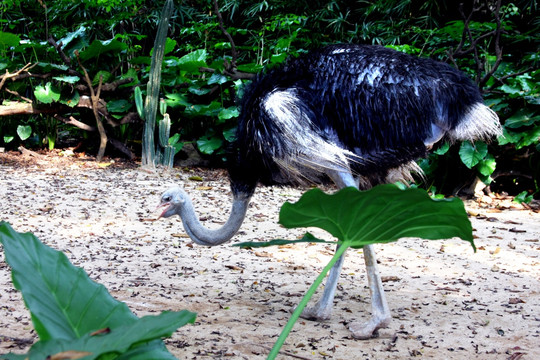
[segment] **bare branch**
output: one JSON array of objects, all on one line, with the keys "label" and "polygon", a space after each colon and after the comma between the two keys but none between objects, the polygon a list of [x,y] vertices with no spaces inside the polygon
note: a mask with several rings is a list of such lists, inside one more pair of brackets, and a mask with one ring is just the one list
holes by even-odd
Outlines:
[{"label": "bare branch", "polygon": [[[102,84],[102,88],[101,89],[102,92],[113,92],[117,90],[119,86],[129,83],[133,82],[133,78],[124,78],[126,79],[121,79],[108,83],[106,83]],[[89,89],[87,85],[83,84],[80,84],[76,86],[77,90],[88,93]]]},{"label": "bare branch", "polygon": [[21,95],[16,91],[13,91],[7,88],[5,90],[6,92],[15,96],[29,103],[32,103],[32,100]]},{"label": "bare branch", "polygon": [[[238,71],[235,69],[229,70],[225,69],[223,74],[230,76],[233,80],[242,79],[248,79],[248,80],[253,78],[257,75],[253,73],[242,72]],[[211,68],[204,67],[200,67],[198,71],[203,72],[215,73],[216,71],[215,69]]]},{"label": "bare branch", "polygon": [[96,159],[99,163],[101,161],[104,155],[106,147],[107,141],[107,136],[103,124],[100,119],[98,110],[99,102],[99,95],[100,95],[103,77],[101,75],[99,81],[97,91],[97,95],[94,90],[93,86],[87,71],[82,64],[80,60],[77,50],[75,53],[80,67],[83,70],[85,79],[89,88],[91,95],[92,105],[92,109],[95,117],[98,130],[100,137],[100,145]]},{"label": "bare branch", "polygon": [[216,14],[220,28],[225,37],[227,38],[231,45],[231,49],[232,57],[231,61],[230,66],[226,66],[226,69],[229,70],[233,71],[236,69],[237,65],[237,53],[234,41],[232,37],[227,31],[224,26],[224,22],[220,12],[217,0],[213,0],[214,6],[214,10]]},{"label": "bare branch", "polygon": [[6,80],[10,78],[13,82],[14,81],[18,80],[21,73],[29,73],[27,72],[33,68],[33,67],[37,65],[38,64],[31,64],[29,63],[26,65],[21,69],[12,74],[9,73],[7,69],[5,74],[0,76],[0,89],[2,89],[3,85],[4,85]]},{"label": "bare branch", "polygon": [[[504,31],[501,24],[500,14],[501,0],[497,1],[495,9],[491,11],[497,25],[496,29],[480,35],[475,38],[470,26],[474,14],[482,10],[485,6],[489,9],[489,5],[479,4],[479,0],[475,0],[472,9],[468,15],[465,14],[462,2],[459,6],[459,10],[464,22],[464,27],[462,36],[460,42],[455,49],[451,49],[447,51],[447,55],[451,62],[457,67],[456,57],[470,56],[472,53],[476,65],[475,72],[476,73],[475,80],[479,87],[483,88],[496,71],[502,62],[503,54],[502,48],[500,45],[501,35]],[[484,59],[482,59],[479,53],[479,44],[487,38],[493,38],[496,60],[492,67],[486,72]],[[469,45],[465,47],[467,41]]]},{"label": "bare branch", "polygon": [[496,59],[495,63],[492,67],[489,72],[487,72],[484,76],[479,82],[479,87],[482,88],[494,74],[500,65],[502,61],[503,55],[502,49],[500,45],[500,39],[502,31],[500,16],[500,9],[502,0],[498,0],[496,6],[495,10],[492,12],[495,18],[497,26],[495,33],[495,38],[494,42]]},{"label": "bare branch", "polygon": [[114,147],[125,155],[131,160],[132,160],[136,157],[133,153],[125,144],[118,140],[113,138],[109,138],[108,140],[113,147]]},{"label": "bare branch", "polygon": [[68,118],[62,116],[55,113],[54,118],[63,122],[67,124],[75,126],[86,131],[88,131],[92,132],[96,131],[96,128],[86,124],[76,119],[72,116]]},{"label": "bare branch", "polygon": [[0,105],[0,117],[2,116],[21,115],[34,114],[35,112],[34,108],[32,103],[24,102],[8,102],[10,103]]},{"label": "bare branch", "polygon": [[65,54],[61,48],[62,43],[58,44],[52,36],[51,35],[48,39],[48,43],[53,46],[60,56],[63,62],[69,66],[71,66],[71,59]]}]

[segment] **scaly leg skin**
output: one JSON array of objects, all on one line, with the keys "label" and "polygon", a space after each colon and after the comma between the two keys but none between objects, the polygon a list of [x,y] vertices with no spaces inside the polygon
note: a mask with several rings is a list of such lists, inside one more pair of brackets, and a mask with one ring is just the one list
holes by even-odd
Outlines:
[{"label": "scaly leg skin", "polygon": [[323,294],[320,300],[312,307],[305,308],[300,317],[310,320],[319,320],[317,321],[327,320],[331,317],[333,302],[337,285],[344,259],[345,254],[343,254],[337,261],[331,269],[325,286]]},{"label": "scaly leg skin", "polygon": [[379,329],[382,328],[387,327],[390,322],[391,318],[390,312],[387,303],[382,285],[382,282],[377,267],[376,259],[373,245],[366,245],[363,249],[369,286],[371,295],[372,313],[371,319],[367,322],[355,322],[350,325],[349,329],[352,333],[353,337],[359,339],[368,339],[374,337]]}]

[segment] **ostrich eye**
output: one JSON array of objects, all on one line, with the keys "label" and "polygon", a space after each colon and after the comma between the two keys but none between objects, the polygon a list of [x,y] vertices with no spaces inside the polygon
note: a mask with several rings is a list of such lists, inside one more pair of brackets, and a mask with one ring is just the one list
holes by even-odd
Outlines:
[{"label": "ostrich eye", "polygon": [[163,203],[164,202],[170,202],[172,199],[173,198],[169,195],[165,196],[162,198]]}]

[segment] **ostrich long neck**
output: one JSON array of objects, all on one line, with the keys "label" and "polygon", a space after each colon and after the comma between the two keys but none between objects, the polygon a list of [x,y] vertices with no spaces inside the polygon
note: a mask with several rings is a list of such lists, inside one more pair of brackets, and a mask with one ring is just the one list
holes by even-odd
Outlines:
[{"label": "ostrich long neck", "polygon": [[191,199],[187,199],[179,214],[182,220],[186,232],[194,242],[200,245],[214,246],[219,245],[228,241],[233,237],[240,227],[245,217],[248,205],[250,200],[250,196],[234,197],[230,215],[226,223],[221,227],[217,229],[208,229],[201,224],[195,212]]}]

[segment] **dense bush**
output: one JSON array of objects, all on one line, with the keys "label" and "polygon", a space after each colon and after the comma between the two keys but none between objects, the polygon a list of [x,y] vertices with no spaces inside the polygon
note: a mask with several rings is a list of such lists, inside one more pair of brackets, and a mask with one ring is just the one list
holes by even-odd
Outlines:
[{"label": "dense bush", "polygon": [[[286,58],[329,43],[344,42],[380,44],[419,56],[430,57],[450,63],[469,74],[484,91],[486,102],[497,111],[504,125],[505,137],[488,145],[483,143],[443,145],[421,164],[428,175],[426,186],[448,193],[455,192],[477,175],[493,189],[517,193],[524,191],[523,198],[538,190],[540,173],[539,144],[540,133],[538,52],[540,23],[536,1],[520,0],[512,3],[493,0],[474,1],[461,4],[444,0],[415,1],[382,0],[360,1],[219,1],[219,17],[212,0],[178,1],[171,19],[162,75],[161,92],[172,120],[171,136],[179,143],[194,142],[200,152],[219,160],[226,144],[232,140],[238,113],[235,100],[252,74],[265,67],[277,65]],[[0,146],[12,149],[22,143],[26,146],[76,145],[80,142],[91,151],[96,151],[102,132],[108,140],[108,154],[116,155],[119,151],[132,158],[139,155],[143,124],[134,106],[134,88],[147,84],[151,51],[163,2],[138,0],[118,1],[87,0],[75,2],[63,0],[53,2],[16,0],[3,2],[0,21],[0,90],[3,102],[0,108]]]}]

